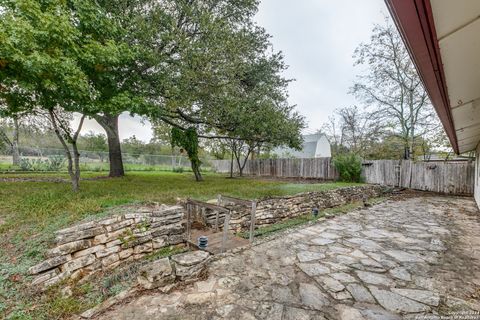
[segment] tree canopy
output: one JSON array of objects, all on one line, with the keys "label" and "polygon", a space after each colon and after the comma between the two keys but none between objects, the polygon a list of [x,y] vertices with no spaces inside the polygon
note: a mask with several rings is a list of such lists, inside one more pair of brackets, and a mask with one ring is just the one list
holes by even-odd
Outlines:
[{"label": "tree canopy", "polygon": [[[187,133],[194,130],[199,137],[232,139],[245,142],[250,146],[286,144],[297,148],[301,142],[300,131],[305,121],[287,101],[287,80],[280,75],[285,68],[282,54],[273,51],[268,34],[252,21],[259,2],[254,0],[231,1],[227,0],[167,0],[163,1],[147,0],[68,0],[6,0],[1,3],[0,41],[0,99],[3,111],[13,114],[23,111],[43,110],[48,115],[68,158],[74,189],[78,188],[79,170],[77,141],[84,117],[93,117],[105,128],[110,155],[111,175],[123,175],[118,127],[118,115],[125,111],[163,122]],[[73,128],[60,115],[64,112],[76,112],[82,115],[79,127]],[[119,169],[112,171],[112,163]]]}]

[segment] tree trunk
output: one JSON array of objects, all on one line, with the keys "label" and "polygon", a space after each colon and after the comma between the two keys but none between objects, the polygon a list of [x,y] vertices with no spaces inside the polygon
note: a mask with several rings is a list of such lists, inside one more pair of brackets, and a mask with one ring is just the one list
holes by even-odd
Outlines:
[{"label": "tree trunk", "polygon": [[410,145],[407,143],[404,147],[404,160],[411,160],[411,152]]},{"label": "tree trunk", "polygon": [[410,156],[411,161],[412,160],[415,160],[415,128],[413,123],[412,121],[411,138]]},{"label": "tree trunk", "polygon": [[239,170],[240,172],[240,176],[243,176],[243,172],[245,167],[246,167],[246,164],[248,160],[249,155],[247,152],[247,155],[244,160],[243,163],[243,165],[242,163]]},{"label": "tree trunk", "polygon": [[239,176],[242,177],[243,177],[243,171],[244,167],[241,166],[239,161]]},{"label": "tree trunk", "polygon": [[118,119],[119,115],[104,114],[106,115],[97,115],[93,118],[106,130],[109,152],[109,158],[110,166],[109,177],[119,177],[124,176],[124,169],[119,135],[118,126]]},{"label": "tree trunk", "polygon": [[18,120],[17,118],[13,118],[14,125],[13,132],[13,137],[11,146],[12,152],[12,162],[14,166],[16,166],[20,165],[19,141],[19,127]]},{"label": "tree trunk", "polygon": [[193,173],[194,171],[196,181],[203,181],[203,178],[201,174],[199,169],[200,167],[199,165],[194,162],[196,161],[191,161],[191,166]]},{"label": "tree trunk", "polygon": [[240,177],[244,176],[243,175],[243,167],[241,166],[240,157],[241,156],[240,151],[239,152],[238,150],[234,152],[236,161],[238,166],[239,174]]},{"label": "tree trunk", "polygon": [[69,149],[66,146],[65,152],[68,162],[67,168],[71,181],[72,185],[72,189],[75,193],[76,192],[79,190],[79,179],[75,178],[77,177],[74,171],[73,170],[73,160]]},{"label": "tree trunk", "polygon": [[233,178],[233,171],[234,155],[233,146],[234,144],[232,143],[231,157],[230,168],[230,178]]},{"label": "tree trunk", "polygon": [[243,172],[247,162],[253,149],[250,145],[246,145],[248,146],[247,152],[243,161],[243,164],[241,160],[242,152],[241,153],[242,148],[241,147],[239,148],[234,152],[236,160],[238,165],[239,171],[239,176],[242,177],[243,177]]},{"label": "tree trunk", "polygon": [[72,187],[74,192],[76,192],[79,190],[80,170],[80,154],[79,154],[77,145],[76,141],[73,141],[72,144],[73,158],[74,168],[72,180]]},{"label": "tree trunk", "polygon": [[[53,110],[54,109],[49,110],[50,119],[52,123],[54,131],[63,147],[68,161],[68,165],[67,167],[69,175],[71,179],[72,187],[73,192],[79,192],[80,168],[80,155],[78,151],[77,142],[78,137],[84,122],[85,115],[83,115],[78,126],[78,128],[73,136],[68,137],[68,141],[72,146],[73,153],[70,149],[61,132],[60,131],[61,127],[63,131],[63,134],[67,135],[68,134],[63,125],[57,123],[57,119]],[[72,159],[72,152],[74,157]]]}]

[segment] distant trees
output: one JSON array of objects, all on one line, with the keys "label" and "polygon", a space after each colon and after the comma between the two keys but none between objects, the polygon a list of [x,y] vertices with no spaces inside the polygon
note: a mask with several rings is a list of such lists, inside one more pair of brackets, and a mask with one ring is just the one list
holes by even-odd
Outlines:
[{"label": "distant trees", "polygon": [[356,65],[367,66],[366,72],[359,75],[356,82],[351,90],[355,96],[366,103],[369,107],[370,116],[377,122],[390,130],[403,141],[404,159],[415,159],[416,143],[419,137],[425,137],[440,125],[430,103],[427,93],[399,34],[391,22],[387,20],[384,25],[375,25],[369,43],[362,43],[355,51],[354,56]]},{"label": "distant trees", "polygon": [[329,138],[333,155],[351,152],[364,158],[377,159],[415,159],[419,156],[428,154],[433,151],[433,147],[443,145],[441,137],[441,127],[428,98],[427,94],[400,36],[394,26],[387,19],[384,25],[374,25],[370,42],[360,44],[354,52],[355,64],[366,67],[357,77],[356,81],[350,91],[354,96],[364,103],[365,107],[360,108],[356,106],[338,108],[322,128]]},{"label": "distant trees", "polygon": [[332,149],[334,155],[348,151],[364,156],[370,146],[376,142],[381,140],[385,129],[381,122],[377,121],[374,115],[362,110],[356,106],[337,108],[334,113],[324,125],[322,129],[329,139]]},{"label": "distant trees", "polygon": [[[20,163],[19,140],[19,134],[20,128],[19,121],[17,116],[13,116],[11,119],[5,118],[0,118],[0,145],[4,145],[10,150],[12,157],[12,164],[17,167]],[[11,128],[12,133],[10,137],[7,132],[7,128]]]},{"label": "distant trees", "polygon": [[105,134],[97,133],[92,132],[94,131],[89,131],[88,133],[83,135],[79,137],[79,146],[85,150],[96,152],[102,163],[106,159],[105,155],[107,151],[108,153],[108,148]]},{"label": "distant trees", "polygon": [[[375,111],[371,112],[361,109],[356,106],[337,108],[334,113],[322,127],[322,132],[326,134],[330,142],[333,156],[348,153],[353,153],[365,159],[405,159],[405,138],[395,130],[395,126],[379,120]],[[414,148],[411,155],[416,155],[416,159],[423,156],[423,159],[428,159],[431,153],[438,149],[443,150],[448,148],[448,141],[440,126],[436,130],[432,129],[426,134],[416,135],[413,144]]]}]

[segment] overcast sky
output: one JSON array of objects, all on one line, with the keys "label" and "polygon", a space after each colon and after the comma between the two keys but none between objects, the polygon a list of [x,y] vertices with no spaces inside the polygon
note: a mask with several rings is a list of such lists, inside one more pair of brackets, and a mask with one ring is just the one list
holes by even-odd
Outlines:
[{"label": "overcast sky", "polygon": [[[308,124],[307,133],[320,128],[337,107],[359,104],[348,92],[359,69],[353,66],[352,54],[359,43],[368,41],[374,23],[382,23],[387,10],[383,0],[262,0],[255,20],[273,36],[271,40],[276,51],[282,51],[289,69],[284,73],[287,78],[296,79],[289,85],[290,103],[296,105],[298,110],[306,117]],[[133,118],[125,114],[121,116],[119,125],[121,140],[134,135],[138,138],[148,142],[152,136],[149,123],[142,124],[139,118]],[[92,130],[99,132],[104,132],[94,121],[87,121],[84,131]]]}]

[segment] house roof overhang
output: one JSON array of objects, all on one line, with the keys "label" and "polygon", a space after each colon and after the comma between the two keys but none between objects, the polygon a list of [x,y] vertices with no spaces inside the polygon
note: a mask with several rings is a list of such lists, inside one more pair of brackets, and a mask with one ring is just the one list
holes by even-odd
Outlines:
[{"label": "house roof overhang", "polygon": [[461,153],[475,149],[480,139],[480,36],[480,1],[474,0],[464,0],[460,2],[447,0],[385,0],[392,17],[402,37],[452,145],[456,153]]}]

